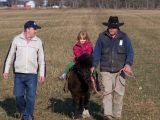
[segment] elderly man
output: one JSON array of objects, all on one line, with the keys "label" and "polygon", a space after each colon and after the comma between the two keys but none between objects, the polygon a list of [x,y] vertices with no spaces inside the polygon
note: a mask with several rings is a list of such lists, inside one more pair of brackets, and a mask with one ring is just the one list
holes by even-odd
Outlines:
[{"label": "elderly man", "polygon": [[[116,16],[110,16],[109,21],[102,24],[108,27],[105,31],[100,34],[97,40],[93,55],[94,61],[94,66],[92,69],[93,71],[100,61],[100,71],[102,79],[102,84],[104,88],[105,93],[111,93],[108,95],[104,96],[103,100],[104,114],[104,120],[110,120],[113,118],[121,118],[122,106],[123,102],[123,98],[125,90],[124,83],[125,85],[125,72],[128,73],[132,73],[131,66],[133,63],[133,57],[134,55],[130,39],[129,38],[126,33],[122,32],[119,27],[123,25],[125,23],[119,23],[118,17]],[[122,70],[123,70],[120,75],[118,81],[117,78],[117,74]]]},{"label": "elderly man", "polygon": [[40,76],[39,80],[42,84],[43,83],[45,79],[45,68],[44,53],[41,39],[36,36],[37,30],[41,28],[41,27],[37,25],[34,21],[27,21],[24,25],[24,31],[20,34],[14,37],[6,58],[4,65],[3,77],[5,80],[8,79],[9,75],[9,69],[11,64],[13,63],[14,77],[14,94],[16,98],[16,104],[18,109],[21,114],[21,119],[24,120],[33,120],[34,118],[33,111],[34,113],[34,108],[36,92],[37,82],[37,77],[38,79],[37,72],[39,67],[40,71]]}]

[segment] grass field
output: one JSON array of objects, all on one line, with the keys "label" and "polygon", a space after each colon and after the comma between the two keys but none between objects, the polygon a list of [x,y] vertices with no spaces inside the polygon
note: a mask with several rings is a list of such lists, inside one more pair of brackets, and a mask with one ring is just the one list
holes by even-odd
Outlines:
[{"label": "grass field", "polygon": [[[124,100],[123,115],[122,120],[160,120],[160,72],[160,30],[159,32],[160,24],[160,11],[144,10],[116,10],[94,9],[76,9],[72,10],[68,9],[63,10],[0,10],[0,67],[3,68],[3,62],[13,36],[20,33],[23,29],[23,23],[29,19],[37,21],[43,28],[38,32],[38,36],[43,39],[45,49],[45,53],[47,69],[47,74],[46,83],[43,85],[38,84],[37,96],[35,108],[35,120],[71,120],[72,105],[71,96],[69,93],[64,93],[62,89],[64,82],[62,81],[58,81],[57,76],[61,74],[65,65],[73,59],[72,47],[76,40],[77,34],[80,30],[87,30],[93,43],[95,43],[99,33],[105,30],[105,28],[101,23],[107,20],[110,15],[115,15],[119,16],[120,21],[124,21],[125,25],[121,29],[129,35],[132,41],[135,53],[135,58],[133,67],[136,77],[143,89],[139,90],[135,81],[131,79],[127,80],[126,92]],[[1,76],[0,81],[0,120],[15,120],[13,115],[16,110],[15,107],[15,100],[13,94],[13,75],[11,71],[9,81],[4,81]],[[91,112],[93,120],[102,120],[98,113],[101,111],[101,98],[95,95],[92,95],[91,100]],[[52,103],[48,104],[49,99],[52,99]],[[0,72],[2,72],[1,68]]]}]

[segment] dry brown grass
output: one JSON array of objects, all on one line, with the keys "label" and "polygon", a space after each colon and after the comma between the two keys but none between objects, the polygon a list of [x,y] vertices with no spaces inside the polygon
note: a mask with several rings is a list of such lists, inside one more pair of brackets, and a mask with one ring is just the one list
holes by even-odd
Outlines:
[{"label": "dry brown grass", "polygon": [[[1,69],[10,43],[13,36],[21,32],[23,27],[23,23],[27,20],[31,19],[37,21],[42,27],[38,34],[39,37],[43,39],[44,44],[45,48],[47,69],[47,76],[46,83],[42,86],[39,84],[37,92],[37,96],[35,110],[35,116],[36,120],[70,120],[71,113],[72,109],[71,98],[70,93],[66,94],[62,92],[63,83],[62,81],[58,81],[57,76],[62,72],[65,65],[73,58],[72,51],[72,46],[75,42],[77,34],[80,30],[87,30],[93,43],[95,43],[99,33],[103,31],[106,28],[100,24],[107,20],[110,15],[115,15],[119,16],[120,20],[125,22],[125,26],[121,28],[123,31],[127,32],[131,39],[134,47],[135,53],[134,71],[136,75],[136,78],[142,86],[144,88],[140,91],[135,81],[131,80],[127,80],[126,93],[124,100],[123,116],[123,120],[160,120],[159,114],[160,112],[160,73],[159,75],[160,67],[160,34],[159,30],[160,26],[160,11],[142,10],[141,11],[135,10],[116,10],[94,9],[78,9],[72,10],[68,9],[62,10],[0,10],[0,63]],[[0,120],[13,120],[12,114],[15,110],[14,98],[12,93],[13,89],[13,76],[14,75],[10,74],[10,78],[7,82],[1,79],[0,90],[1,97],[0,98]],[[96,113],[100,110],[101,102],[101,98],[93,95],[91,99],[91,112],[94,120],[102,120]],[[54,99],[51,106],[47,103],[50,97]]]}]

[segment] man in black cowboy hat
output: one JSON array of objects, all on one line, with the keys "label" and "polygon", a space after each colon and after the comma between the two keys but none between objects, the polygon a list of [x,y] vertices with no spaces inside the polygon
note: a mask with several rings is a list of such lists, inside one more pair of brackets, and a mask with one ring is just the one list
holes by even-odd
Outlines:
[{"label": "man in black cowboy hat", "polygon": [[[108,27],[105,31],[100,34],[97,40],[96,45],[94,49],[93,58],[94,58],[92,70],[97,66],[100,61],[100,71],[102,79],[102,84],[104,87],[104,92],[107,93],[111,93],[103,97],[104,116],[104,120],[110,120],[113,118],[121,118],[122,107],[123,103],[123,98],[125,90],[124,83],[125,85],[125,73],[132,73],[131,65],[133,64],[133,59],[134,55],[130,39],[129,38],[126,33],[122,32],[119,27],[123,25],[125,23],[119,23],[118,17],[116,16],[110,16],[109,21],[102,24]],[[117,79],[117,74],[120,72],[118,71],[122,71],[119,77],[119,79]]]}]

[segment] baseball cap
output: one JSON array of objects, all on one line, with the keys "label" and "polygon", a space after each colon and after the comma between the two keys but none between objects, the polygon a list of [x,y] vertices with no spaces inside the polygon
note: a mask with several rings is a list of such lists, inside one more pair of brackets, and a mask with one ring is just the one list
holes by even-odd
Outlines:
[{"label": "baseball cap", "polygon": [[41,27],[37,25],[38,24],[34,21],[28,20],[30,21],[27,21],[24,25],[24,29],[28,28],[41,29]]}]

